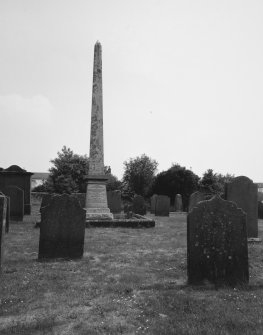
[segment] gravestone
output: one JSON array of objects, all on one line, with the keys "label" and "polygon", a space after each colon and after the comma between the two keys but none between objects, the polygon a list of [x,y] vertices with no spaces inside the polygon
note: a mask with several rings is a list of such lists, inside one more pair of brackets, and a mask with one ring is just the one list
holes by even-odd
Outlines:
[{"label": "gravestone", "polygon": [[24,194],[24,214],[30,215],[31,213],[31,178],[33,174],[33,173],[27,171],[16,165],[12,165],[6,169],[3,169],[0,173],[0,190],[4,191],[4,189],[8,186],[15,186],[23,190]]},{"label": "gravestone", "polygon": [[77,198],[82,208],[85,208],[86,202],[86,193],[76,193],[71,195],[75,196]]},{"label": "gravestone", "polygon": [[158,195],[156,199],[155,214],[155,216],[169,216],[170,206],[170,199],[168,196],[164,195]]},{"label": "gravestone", "polygon": [[[41,208],[47,206],[49,203],[52,197],[56,195],[55,193],[51,194],[44,194],[42,198],[40,209],[41,211]],[[86,193],[85,195],[85,193],[72,193],[71,195],[78,199],[82,208],[86,207],[85,206]]]},{"label": "gravestone", "polygon": [[157,194],[153,194],[151,198],[150,199],[150,212],[153,214],[155,214],[156,203],[158,195]]},{"label": "gravestone", "polygon": [[144,215],[146,214],[146,207],[145,202],[143,197],[139,195],[136,195],[133,200],[133,211],[135,214]]},{"label": "gravestone", "polygon": [[177,212],[181,212],[183,211],[183,207],[182,198],[181,194],[176,194],[175,199],[175,211]]},{"label": "gravestone", "polygon": [[15,186],[8,186],[1,190],[4,195],[10,198],[10,219],[16,221],[23,221],[24,211],[24,191],[21,189]]},{"label": "gravestone", "polygon": [[258,217],[259,219],[263,219],[263,204],[260,200],[258,203]]},{"label": "gravestone", "polygon": [[44,194],[42,198],[41,204],[40,206],[40,210],[44,207],[46,207],[49,203],[51,199],[51,197],[55,194]]},{"label": "gravestone", "polygon": [[0,195],[0,273],[1,271],[1,263],[2,265],[4,246],[3,248],[5,230],[7,229],[5,228],[6,222],[6,218],[7,202],[7,198],[4,196]]},{"label": "gravestone", "polygon": [[5,232],[7,233],[9,232],[10,220],[10,199],[9,197],[4,195],[4,193],[0,192],[0,196],[2,196],[6,197],[7,203],[6,213],[6,217]]},{"label": "gravestone", "polygon": [[213,196],[213,194],[201,192],[199,191],[197,191],[193,193],[190,195],[188,210],[189,213],[192,209],[194,207],[201,201],[208,200],[212,198]]},{"label": "gravestone", "polygon": [[197,191],[193,193],[190,196],[188,209],[189,213],[192,209],[194,207],[201,201],[204,201],[205,199],[205,194],[203,192]]},{"label": "gravestone", "polygon": [[224,284],[235,285],[238,283],[248,283],[249,278],[248,265],[247,230],[246,229],[246,215],[244,211],[237,207],[235,203],[224,200],[216,195],[212,199],[200,202],[192,210],[188,215],[187,220],[187,248],[188,282],[191,284],[198,284],[206,280],[216,284]]},{"label": "gravestone", "polygon": [[122,209],[121,206],[121,191],[117,190],[113,190],[115,191],[108,191],[107,194],[107,199],[109,208],[111,213],[120,213]]},{"label": "gravestone", "polygon": [[38,259],[46,259],[59,258],[70,259],[81,258],[83,255],[85,228],[86,211],[80,206],[79,200],[76,197],[65,194],[61,195],[56,195],[51,198],[49,204],[41,210],[40,236],[39,243],[39,252]]},{"label": "gravestone", "polygon": [[231,182],[225,184],[225,198],[226,200],[235,202],[239,208],[243,209],[243,210],[247,215],[247,232],[248,238],[252,237],[257,238],[258,236],[258,201],[257,199],[258,195],[257,184],[253,183],[253,181],[248,178],[244,176],[234,178]]}]

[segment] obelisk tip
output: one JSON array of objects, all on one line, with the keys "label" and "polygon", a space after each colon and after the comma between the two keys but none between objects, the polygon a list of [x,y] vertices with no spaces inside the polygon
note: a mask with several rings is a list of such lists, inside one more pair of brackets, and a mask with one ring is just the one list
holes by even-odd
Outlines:
[{"label": "obelisk tip", "polygon": [[98,39],[96,42],[96,45],[101,45],[101,44]]}]

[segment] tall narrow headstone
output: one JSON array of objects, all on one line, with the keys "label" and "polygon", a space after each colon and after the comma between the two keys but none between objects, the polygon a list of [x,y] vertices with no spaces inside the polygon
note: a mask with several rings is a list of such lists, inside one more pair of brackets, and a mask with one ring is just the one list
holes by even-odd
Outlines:
[{"label": "tall narrow headstone", "polygon": [[107,194],[108,205],[111,212],[112,213],[120,213],[122,209],[121,204],[122,206],[121,197],[121,191],[117,190],[112,190],[114,191],[108,191]]},{"label": "tall narrow headstone", "polygon": [[191,284],[198,284],[206,280],[216,284],[224,284],[235,285],[238,283],[248,283],[249,278],[248,265],[248,254],[246,224],[246,213],[233,202],[226,201],[216,195],[212,199],[199,202],[188,215],[187,220],[187,258],[188,282]]},{"label": "tall narrow headstone", "polygon": [[63,258],[68,259],[80,258],[83,256],[85,228],[85,219],[86,215],[85,210],[81,207],[77,198],[70,195],[64,194],[62,195],[56,195],[51,197],[49,204],[41,209],[40,237],[39,240],[39,254],[38,258],[41,259]]},{"label": "tall narrow headstone", "polygon": [[152,214],[155,214],[156,204],[157,199],[158,195],[157,194],[153,194],[151,198],[150,199],[150,210]]},{"label": "tall narrow headstone", "polygon": [[6,213],[6,217],[5,232],[7,233],[9,232],[10,220],[10,198],[7,196],[3,194],[5,193],[0,192],[0,196],[2,196],[6,197],[7,203]]},{"label": "tall narrow headstone", "polygon": [[253,238],[258,238],[258,188],[257,184],[253,183],[253,181],[247,177],[243,176],[235,177],[231,182],[225,184],[225,196],[226,200],[235,202],[239,208],[243,209],[243,210],[247,215],[247,232],[248,238],[252,237]]},{"label": "tall narrow headstone", "polygon": [[258,201],[258,217],[259,219],[263,219],[263,203],[260,201]]},{"label": "tall narrow headstone", "polygon": [[175,211],[177,212],[181,212],[183,211],[183,207],[182,198],[181,194],[176,194],[175,199]]},{"label": "tall narrow headstone", "polygon": [[133,211],[135,214],[144,215],[146,214],[146,207],[144,199],[141,195],[136,195],[133,200]]},{"label": "tall narrow headstone", "polygon": [[2,190],[5,196],[9,197],[10,201],[10,216],[11,220],[18,221],[23,221],[24,211],[24,191],[18,187],[14,186],[8,186],[3,189]]},{"label": "tall narrow headstone", "polygon": [[168,196],[164,195],[158,195],[156,199],[155,214],[155,216],[169,216],[170,208],[170,199]]},{"label": "tall narrow headstone", "polygon": [[6,218],[7,202],[7,198],[4,196],[0,195],[0,273],[1,271],[1,267],[3,255],[3,249],[4,251],[3,244],[4,237],[5,231]]},{"label": "tall narrow headstone", "polygon": [[108,207],[106,189],[106,184],[107,178],[104,171],[104,159],[103,136],[103,110],[102,87],[102,55],[101,44],[97,42],[94,48],[94,57],[93,80],[92,102],[91,121],[90,144],[89,167],[89,171],[87,180],[86,203],[86,220],[94,220],[113,219],[113,216]]}]

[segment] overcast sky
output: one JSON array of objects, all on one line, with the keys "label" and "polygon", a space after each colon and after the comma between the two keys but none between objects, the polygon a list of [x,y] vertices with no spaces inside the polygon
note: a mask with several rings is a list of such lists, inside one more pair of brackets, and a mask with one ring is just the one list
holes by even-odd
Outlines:
[{"label": "overcast sky", "polygon": [[93,56],[94,45],[98,39],[102,45],[104,122],[104,148],[105,164],[111,166],[113,174],[122,177],[124,161],[144,153],[159,162],[158,172],[168,169],[174,162],[191,169],[200,176],[210,167],[216,172],[247,176],[257,182],[263,182],[263,0],[55,0],[0,0],[0,123],[0,166],[6,168],[14,163],[32,172],[46,172],[51,166],[50,162],[65,145],[78,154],[89,154]]}]

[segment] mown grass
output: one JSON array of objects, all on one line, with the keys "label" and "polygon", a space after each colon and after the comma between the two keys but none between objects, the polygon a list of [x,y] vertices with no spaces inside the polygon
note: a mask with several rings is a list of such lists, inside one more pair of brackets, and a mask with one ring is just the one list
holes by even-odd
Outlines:
[{"label": "mown grass", "polygon": [[[187,285],[186,264],[186,214],[173,214],[168,218],[156,217],[156,227],[151,229],[94,228],[86,229],[84,258],[78,261],[37,262],[39,230],[33,227],[34,217],[27,217],[24,223],[11,223],[10,231],[5,240],[5,260],[0,281],[0,335],[23,334],[27,335],[36,334],[136,334],[263,334],[263,243],[249,244],[250,284],[243,287],[215,289],[211,284],[201,287],[192,287]],[[262,237],[263,221],[259,220],[260,236]]]}]

